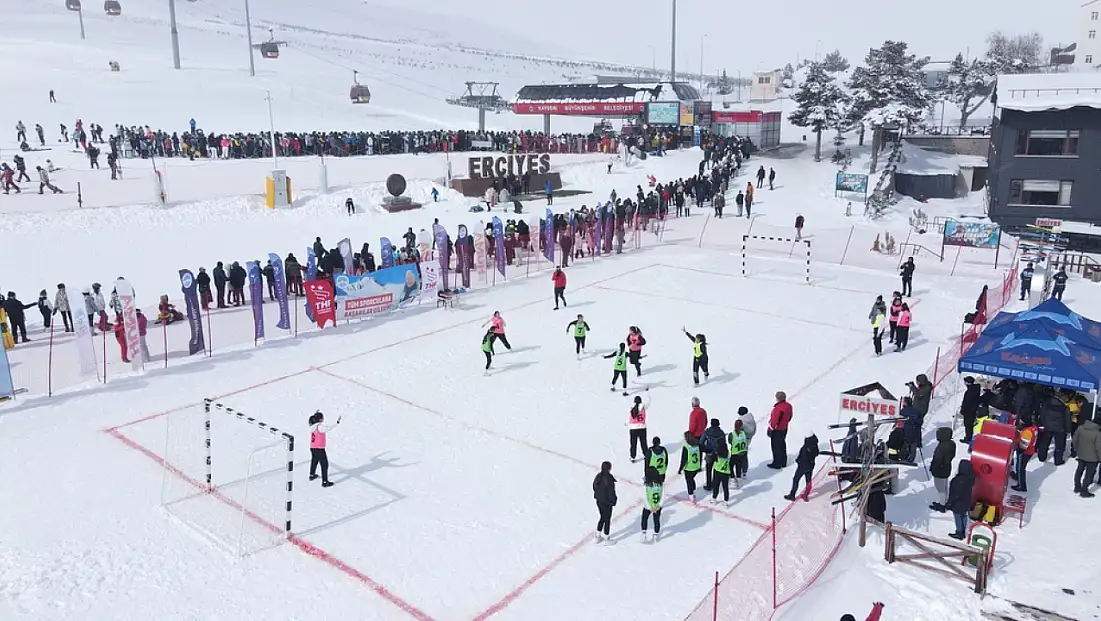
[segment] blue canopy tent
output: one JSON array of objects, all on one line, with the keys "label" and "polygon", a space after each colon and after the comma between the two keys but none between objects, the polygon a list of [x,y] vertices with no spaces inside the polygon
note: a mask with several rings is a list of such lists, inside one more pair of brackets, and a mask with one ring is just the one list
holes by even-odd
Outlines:
[{"label": "blue canopy tent", "polygon": [[1051,298],[1032,309],[1017,313],[1001,312],[991,320],[983,331],[983,335],[1000,336],[1021,331],[1032,325],[1043,325],[1058,335],[1064,336],[1078,345],[1092,349],[1101,350],[1101,323],[1086,318],[1074,312],[1057,299]]},{"label": "blue canopy tent", "polygon": [[[1082,342],[1064,325],[1045,316],[1027,321],[1004,323],[993,330],[985,330],[958,363],[958,371],[1019,380],[1082,392],[1097,391],[1101,373],[1101,349],[1092,348],[1089,342]],[[1017,319],[1026,313],[1018,313]]]}]

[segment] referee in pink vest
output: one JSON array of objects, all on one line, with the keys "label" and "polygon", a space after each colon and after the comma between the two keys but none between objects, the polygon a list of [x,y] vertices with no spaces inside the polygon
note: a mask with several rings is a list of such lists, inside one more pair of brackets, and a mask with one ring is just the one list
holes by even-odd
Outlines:
[{"label": "referee in pink vest", "polygon": [[328,469],[329,465],[326,451],[327,433],[341,423],[340,416],[334,425],[324,425],[324,415],[321,411],[317,411],[308,419],[311,427],[310,438],[310,444],[311,460],[309,480],[312,481],[318,478],[316,471],[319,464],[321,468],[322,487],[330,487],[334,484],[328,479]]}]

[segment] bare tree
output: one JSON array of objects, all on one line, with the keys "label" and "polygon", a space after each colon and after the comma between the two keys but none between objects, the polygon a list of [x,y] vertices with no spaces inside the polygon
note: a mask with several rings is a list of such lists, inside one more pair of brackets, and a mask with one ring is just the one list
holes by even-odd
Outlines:
[{"label": "bare tree", "polygon": [[1025,73],[1036,70],[1044,64],[1045,56],[1042,36],[1036,32],[1013,35],[1007,35],[999,30],[988,35],[986,58],[994,74],[1017,73]]}]

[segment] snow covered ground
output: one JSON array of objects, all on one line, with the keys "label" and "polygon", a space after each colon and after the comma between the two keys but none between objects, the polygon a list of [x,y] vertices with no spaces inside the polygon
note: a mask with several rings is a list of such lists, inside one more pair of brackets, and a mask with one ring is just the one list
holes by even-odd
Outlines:
[{"label": "snow covered ground", "polygon": [[[1008,238],[996,268],[990,252],[952,250],[938,261],[940,236],[911,234],[906,220],[917,203],[904,199],[893,213],[872,222],[832,191],[835,168],[796,143],[748,161],[743,186],[759,164],[778,171],[775,190],[758,189],[753,218],[714,218],[695,210],[621,256],[583,260],[569,269],[568,309],[551,311],[548,261],[510,268],[508,279],[480,280],[458,309],[438,311],[430,301],[390,315],[318,331],[295,304],[295,331],[276,334],[274,304],[266,304],[269,340],[255,347],[249,312],[230,309],[209,314],[210,356],[187,356],[187,326],[150,330],[153,361],[140,376],[122,362],[114,339],[94,340],[108,383],[80,379],[74,343],[59,333],[51,344],[30,310],[32,342],[9,351],[15,384],[29,391],[0,409],[0,499],[0,619],[312,619],[318,617],[366,619],[682,619],[711,594],[713,576],[740,567],[723,589],[755,602],[768,600],[769,568],[756,554],[774,510],[783,513],[792,471],[769,471],[767,441],[761,435],[751,447],[749,483],[733,492],[730,506],[688,503],[682,478],[669,473],[661,542],[639,543],[640,468],[628,461],[627,399],[607,389],[611,364],[602,358],[637,324],[649,340],[643,375],[631,388],[652,398],[649,427],[676,459],[693,395],[729,430],[738,405],[747,405],[763,426],[775,390],[786,390],[795,408],[789,451],[810,431],[826,443],[840,391],[878,380],[896,393],[958,339],[959,324],[983,284],[999,283],[1014,251]],[[0,25],[0,52],[35,70],[0,68],[7,83],[0,118],[43,123],[53,142],[58,122],[140,123],[182,129],[191,115],[219,132],[265,128],[264,90],[274,93],[277,127],[314,130],[322,116],[335,128],[469,127],[473,114],[441,103],[466,78],[521,83],[561,79],[563,64],[470,51],[462,45],[488,41],[513,50],[528,43],[459,24],[417,32],[408,25],[431,22],[410,11],[348,4],[343,15],[288,2],[254,7],[258,41],[269,22],[289,44],[278,61],[257,60],[257,81],[246,78],[239,11],[206,1],[178,3],[186,71],[168,74],[167,26],[159,8],[124,1],[124,17],[109,20],[86,1],[86,42],[77,42],[75,17],[50,3],[16,0]],[[127,180],[113,183],[63,148],[44,153],[65,169],[54,180],[69,191],[79,182],[86,206],[78,210],[72,196],[0,196],[1,285],[27,301],[65,281],[75,299],[86,285],[127,276],[147,310],[166,292],[181,309],[177,270],[303,250],[318,235],[330,246],[347,236],[355,246],[427,227],[437,216],[452,234],[460,223],[476,230],[488,216],[467,212],[472,201],[447,191],[421,211],[387,215],[376,208],[386,175],[398,171],[410,179],[410,196],[425,202],[447,172],[444,156],[328,159],[331,194],[318,192],[316,159],[284,160],[299,197],[290,210],[266,211],[260,198],[268,162],[163,163],[172,206],[153,209],[151,173],[136,162],[125,162]],[[878,532],[861,551],[850,536],[817,581],[782,585],[793,599],[774,618],[830,620],[884,600],[887,620],[977,619],[1013,600],[1083,619],[1097,616],[1090,505],[1070,494],[1069,466],[1035,465],[1025,528],[1002,527],[990,596],[981,602],[965,585],[883,562]],[[554,161],[569,188],[592,192],[554,201],[558,211],[634,193],[650,174],[663,181],[697,172],[698,150],[605,170],[602,156],[560,156]],[[899,258],[870,250],[889,233],[918,259],[910,349],[874,357],[865,318],[874,296],[895,290]],[[293,537],[277,546],[271,528],[284,520],[284,453],[269,437],[217,415],[212,422],[212,472],[219,494],[195,493],[205,474],[202,398],[212,398],[295,435]],[[949,520],[926,509],[933,492],[922,471],[910,471],[886,513],[896,523],[942,536]],[[813,578],[832,542],[811,540],[820,527],[797,519],[828,512],[788,510],[780,562],[810,568],[796,577]],[[330,436],[333,488],[307,481],[306,418],[318,408],[344,421]],[[606,459],[619,480],[612,546],[592,545],[591,478]],[[491,377],[481,374],[480,326],[497,309],[505,315],[513,350],[499,354]],[[691,351],[680,327],[709,336],[712,375],[704,387],[691,386]],[[806,284],[805,244],[751,240],[743,277],[742,234],[791,238],[796,214],[806,218],[811,284]],[[1074,278],[1064,299],[1075,309],[1101,308],[1101,288]],[[370,79],[376,103],[353,107],[345,101],[351,68]],[[590,324],[589,351],[578,361],[564,325],[580,311]],[[920,205],[931,216],[982,212],[974,198]],[[932,423],[951,420],[958,378],[947,378]],[[531,122],[503,114],[490,120],[506,128]],[[342,201],[351,195],[363,212],[345,216]],[[225,550],[240,543],[252,553],[241,559]],[[13,146],[6,128],[0,140],[4,158]],[[122,74],[107,73],[107,60],[122,62]],[[51,86],[61,101],[44,103]]]}]

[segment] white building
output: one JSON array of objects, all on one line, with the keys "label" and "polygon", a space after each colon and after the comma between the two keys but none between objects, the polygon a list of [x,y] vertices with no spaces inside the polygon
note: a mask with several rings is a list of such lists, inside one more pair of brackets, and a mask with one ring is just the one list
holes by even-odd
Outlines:
[{"label": "white building", "polygon": [[757,71],[752,73],[749,100],[756,102],[765,102],[772,101],[778,98],[781,86],[781,81],[783,73],[781,69],[777,69],[769,71]]},{"label": "white building", "polygon": [[1074,68],[1078,70],[1098,70],[1101,66],[1101,0],[1090,0],[1082,4],[1079,10],[1079,33]]}]

